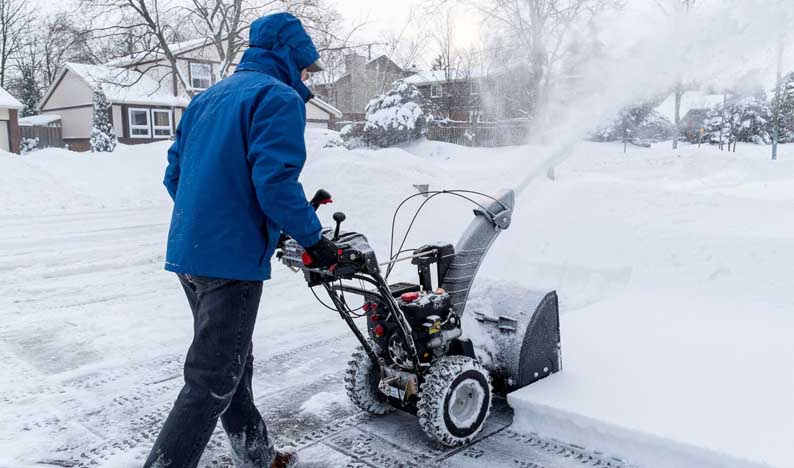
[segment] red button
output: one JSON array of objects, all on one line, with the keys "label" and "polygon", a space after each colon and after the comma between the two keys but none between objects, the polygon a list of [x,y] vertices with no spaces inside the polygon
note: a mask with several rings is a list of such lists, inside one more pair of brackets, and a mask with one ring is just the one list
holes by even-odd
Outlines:
[{"label": "red button", "polygon": [[401,300],[409,303],[415,301],[419,298],[419,293],[417,292],[408,292],[401,295]]}]

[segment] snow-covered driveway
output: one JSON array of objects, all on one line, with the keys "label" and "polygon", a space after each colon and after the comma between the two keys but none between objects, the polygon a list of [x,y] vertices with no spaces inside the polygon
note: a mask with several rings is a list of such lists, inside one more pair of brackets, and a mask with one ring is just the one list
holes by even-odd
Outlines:
[{"label": "snow-covered driveway", "polygon": [[[4,311],[0,331],[0,364],[4,378],[0,466],[131,467],[140,465],[181,385],[181,365],[191,332],[189,314],[176,279],[162,270],[162,245],[170,212],[167,207],[91,211],[28,217],[0,226],[0,310]],[[354,341],[338,317],[318,309],[304,294],[291,301],[278,291],[300,288],[300,279],[291,276],[278,278],[266,286],[266,295],[279,301],[264,301],[255,341],[256,356],[254,383],[258,404],[279,440],[300,446],[307,467],[398,467],[427,466],[474,467],[489,459],[489,466],[556,467],[565,468],[608,460],[587,450],[510,430],[511,410],[501,401],[481,442],[463,450],[444,450],[429,445],[412,416],[396,413],[384,418],[370,418],[351,407],[343,392],[342,373]],[[224,435],[217,431],[200,466],[229,467]],[[278,302],[279,308],[269,307],[268,302]],[[613,467],[625,466],[612,458]]]}]

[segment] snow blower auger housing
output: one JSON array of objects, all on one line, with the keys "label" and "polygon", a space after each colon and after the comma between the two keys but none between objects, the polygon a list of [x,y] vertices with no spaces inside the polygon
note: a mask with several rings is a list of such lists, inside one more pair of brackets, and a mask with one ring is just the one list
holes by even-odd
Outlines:
[{"label": "snow blower auger housing", "polygon": [[[476,204],[475,217],[455,247],[450,244],[428,244],[400,257],[408,233],[388,262],[379,263],[365,236],[359,233],[340,231],[345,214],[335,213],[336,228],[325,229],[322,234],[337,246],[338,263],[329,269],[312,268],[312,260],[298,243],[287,237],[281,238],[277,255],[281,262],[294,270],[303,272],[310,288],[323,286],[331,300],[331,308],[342,316],[360,343],[351,358],[345,379],[348,396],[358,407],[372,414],[383,414],[396,407],[417,415],[421,429],[433,440],[449,446],[463,445],[475,438],[487,420],[494,392],[509,392],[560,370],[560,338],[556,293],[548,293],[524,310],[509,310],[495,318],[475,312],[476,322],[491,339],[491,354],[485,362],[477,356],[474,343],[463,337],[462,320],[471,287],[482,260],[499,233],[510,226],[514,200],[513,191],[505,191],[495,198],[474,192],[458,190],[416,194],[427,196],[427,200],[441,194],[457,195]],[[418,283],[389,283],[387,279],[394,265],[408,260],[418,269]],[[330,201],[330,195],[321,189],[310,202],[315,208]],[[363,296],[363,306],[354,310],[348,305],[345,294]],[[358,328],[353,319],[366,316],[366,334]],[[491,201],[484,205],[475,202],[470,195],[483,195]],[[433,268],[438,285],[433,284]]]}]

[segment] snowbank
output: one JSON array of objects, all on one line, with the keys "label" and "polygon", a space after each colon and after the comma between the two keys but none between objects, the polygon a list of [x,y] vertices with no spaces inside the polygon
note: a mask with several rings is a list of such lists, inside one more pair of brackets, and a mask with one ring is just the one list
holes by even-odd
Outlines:
[{"label": "snowbank", "polygon": [[119,144],[113,153],[72,152],[64,149],[50,148],[34,151],[22,156],[5,153],[0,155],[0,205],[4,207],[1,216],[11,215],[19,216],[80,210],[113,209],[165,205],[171,200],[163,189],[162,180],[167,161],[165,155],[171,141],[164,141],[152,144],[132,146]]}]

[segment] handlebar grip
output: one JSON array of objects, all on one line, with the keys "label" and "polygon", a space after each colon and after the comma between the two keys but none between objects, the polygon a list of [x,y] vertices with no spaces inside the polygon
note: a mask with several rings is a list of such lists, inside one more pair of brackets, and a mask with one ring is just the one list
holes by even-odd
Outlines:
[{"label": "handlebar grip", "polygon": [[315,194],[310,201],[311,206],[313,207],[315,211],[322,205],[328,204],[333,202],[331,194],[327,191],[323,189],[319,189]]}]

